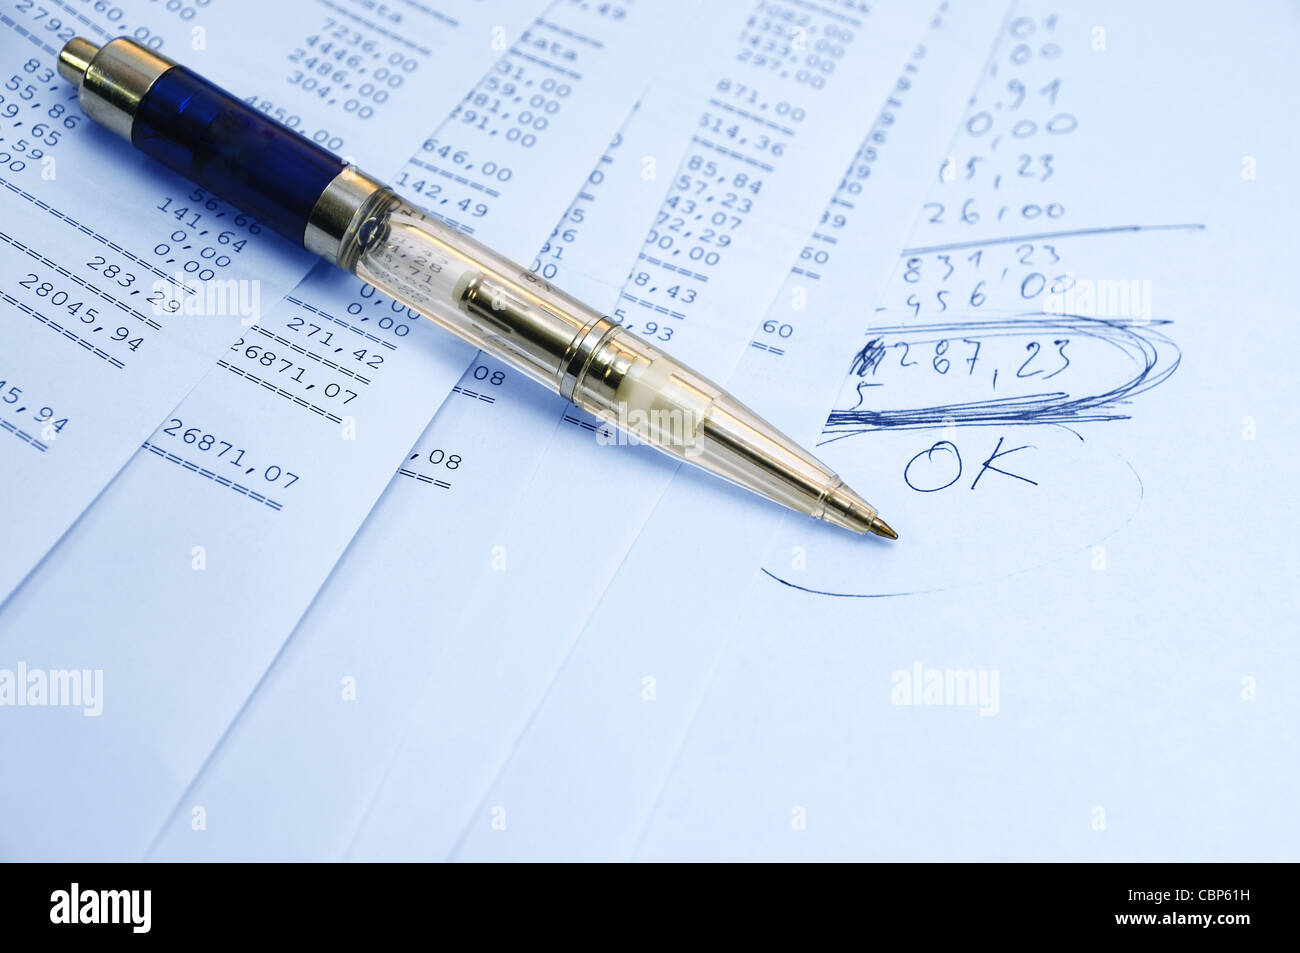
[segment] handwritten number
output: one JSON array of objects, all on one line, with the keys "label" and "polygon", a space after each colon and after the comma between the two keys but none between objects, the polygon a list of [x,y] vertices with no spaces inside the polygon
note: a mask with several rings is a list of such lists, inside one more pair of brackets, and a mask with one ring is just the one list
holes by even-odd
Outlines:
[{"label": "handwritten number", "polygon": [[1017,378],[1023,378],[1033,376],[1041,373],[1041,370],[1036,370],[1029,373],[1024,373],[1025,368],[1032,362],[1037,355],[1041,347],[1037,342],[1030,342],[1026,346],[1026,350],[1030,352],[1029,357],[1022,364],[1017,372]]},{"label": "handwritten number", "polygon": [[1057,347],[1059,356],[1064,360],[1064,364],[1058,369],[1052,373],[1045,376],[1044,381],[1056,376],[1065,370],[1071,363],[1065,353],[1065,349],[1069,342],[1069,339],[1057,339],[1052,342]]}]

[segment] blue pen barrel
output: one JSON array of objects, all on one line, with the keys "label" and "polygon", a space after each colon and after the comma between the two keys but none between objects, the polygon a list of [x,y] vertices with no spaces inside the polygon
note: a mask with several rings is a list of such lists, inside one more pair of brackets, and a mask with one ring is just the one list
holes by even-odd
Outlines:
[{"label": "blue pen barrel", "polygon": [[325,189],[346,166],[337,157],[253,109],[216,86],[181,66],[173,66],[156,80],[138,104],[131,130],[132,145],[297,243],[301,244],[311,211]]}]

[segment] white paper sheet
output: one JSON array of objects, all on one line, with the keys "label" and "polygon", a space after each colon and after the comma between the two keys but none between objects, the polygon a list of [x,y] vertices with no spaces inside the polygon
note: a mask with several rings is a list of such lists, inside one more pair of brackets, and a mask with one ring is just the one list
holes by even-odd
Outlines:
[{"label": "white paper sheet", "polygon": [[[1297,15],[1278,3],[1231,22],[1215,10],[1105,3],[1074,12],[1031,0],[1005,22],[1000,47],[944,163],[909,132],[934,64],[898,55],[887,76],[916,65],[919,83],[901,96],[864,194],[840,223],[833,206],[808,243],[809,214],[785,250],[799,271],[785,280],[756,242],[744,280],[712,273],[697,308],[675,309],[621,281],[643,233],[612,218],[666,225],[663,182],[643,175],[690,161],[695,143],[663,132],[701,109],[691,94],[651,96],[566,214],[547,246],[564,287],[677,331],[676,349],[708,370],[745,340],[746,284],[772,280],[773,302],[729,384],[752,404],[810,443],[835,398],[819,450],[902,531],[897,545],[845,536],[642,452],[591,447],[591,430],[490,362],[476,360],[407,463],[378,506],[288,645],[161,834],[153,856],[811,857],[1155,859],[1294,855],[1295,749],[1295,560],[1285,556],[1297,498],[1287,480],[1297,413],[1281,396],[1290,381],[1289,225],[1294,216],[1295,86],[1289,79]],[[113,663],[161,679],[136,681],[110,729],[76,711],[11,711],[3,763],[26,767],[49,829],[0,833],[2,853],[115,853],[98,818],[131,814],[111,793],[93,805],[74,785],[144,772],[163,789],[183,790],[196,766],[164,744],[142,756],[161,709],[190,724],[203,718],[205,683],[239,682],[251,670],[219,644],[196,652],[181,621],[141,611],[138,626],[176,625],[172,641],[114,645]],[[0,617],[1,645],[50,668],[95,662],[94,614],[59,604],[141,590],[127,552],[107,550],[64,595]],[[901,144],[931,182],[943,170],[878,306],[876,272],[845,267],[893,238],[871,235],[901,196],[876,194]],[[643,250],[628,280],[666,291],[667,258]],[[81,627],[80,644],[37,654],[37,623]],[[447,467],[454,452],[467,471],[444,496],[426,465]],[[2,815],[24,825],[36,814],[4,785]],[[161,680],[188,670],[202,673],[181,692]],[[949,26],[978,12],[947,9]]]},{"label": "white paper sheet", "polygon": [[[1293,309],[1282,284],[1298,190],[1285,170],[1296,144],[1291,66],[1297,15],[1278,4],[1234,20],[1180,5],[1093,4],[1084,11],[1037,1],[1018,5],[953,149],[953,178],[935,186],[877,312],[821,371],[849,375],[820,446],[826,459],[879,506],[903,537],[893,545],[785,516],[682,471],[642,533],[461,844],[458,856],[632,856],[644,858],[1185,859],[1292,857],[1297,846],[1295,704],[1296,561],[1288,552],[1298,501],[1286,479],[1296,421],[1287,366]],[[786,390],[788,375],[766,373],[757,354],[737,385]],[[645,612],[650,577],[676,618]],[[1262,98],[1244,103],[1232,78],[1248,74]],[[504,831],[492,828],[495,808],[510,819]]]},{"label": "white paper sheet", "polygon": [[[458,609],[455,594],[470,588],[491,559],[488,541],[508,518],[527,480],[516,468],[520,456],[543,446],[555,429],[563,402],[537,401],[533,383],[491,360],[479,358],[412,451],[402,469],[422,473],[435,458],[459,474],[450,493],[399,473],[380,500],[245,710],[164,829],[152,858],[337,858],[342,856],[388,758],[404,731],[406,716],[448,647],[442,634]],[[564,236],[564,255],[551,279],[587,300],[614,300],[618,289],[577,269],[602,267],[617,276],[638,251],[644,236],[625,225],[628,219],[647,221],[659,203],[660,192],[642,187],[639,158],[654,147],[654,101],[643,104],[595,169],[557,229]],[[196,832],[191,823],[195,806],[226,821]],[[378,561],[366,556],[373,552],[401,554]],[[256,775],[266,782],[253,787],[246,779]]]},{"label": "white paper sheet", "polygon": [[[457,843],[457,857],[629,857],[651,807],[658,779],[679,736],[672,716],[689,701],[693,665],[710,663],[741,588],[714,558],[721,547],[734,551],[735,581],[747,580],[752,566],[743,540],[762,540],[781,510],[702,474],[678,472],[592,612],[576,622],[581,632],[516,743],[514,752]],[[893,266],[915,209],[940,171],[957,121],[990,53],[1006,7],[946,4],[898,72],[894,91],[772,305],[755,329],[754,340],[728,386],[808,446],[815,442],[817,411],[831,401],[846,356]],[[680,484],[700,487],[700,510],[684,513],[676,503]],[[556,776],[584,776],[582,787],[555,797]],[[664,611],[647,611],[648,583]],[[700,609],[717,606],[721,621]],[[616,716],[594,718],[597,708]],[[646,556],[658,553],[657,568]]]},{"label": "white paper sheet", "polygon": [[[351,852],[353,856],[443,856],[451,851],[493,776],[562,660],[584,614],[594,602],[672,472],[671,464],[654,454],[597,445],[585,422],[570,411],[528,473],[523,492],[510,495],[509,518],[480,536],[478,586],[467,598],[468,610],[450,626],[424,687],[425,699],[410,717],[410,739],[394,758]],[[673,327],[676,352],[698,367],[721,376],[734,364],[803,244],[871,121],[887,97],[928,18],[909,8],[902,19],[888,20],[889,8],[876,7],[865,19],[847,25],[854,38],[838,78],[846,84],[796,99],[806,111],[805,125],[783,155],[804,162],[802,173],[781,187],[765,179],[757,211],[780,220],[785,230],[761,236],[737,231],[744,253],[723,260]],[[626,313],[641,324],[639,279],[651,288],[693,288],[650,260],[663,258],[647,251],[622,292]],[[646,240],[651,245],[664,233],[683,188],[672,189]],[[404,627],[429,611],[411,599],[391,617],[390,629]],[[424,803],[427,822],[416,832],[406,822],[407,805]],[[833,18],[814,16],[808,33],[845,26]],[[706,158],[688,148],[683,167]],[[678,171],[673,181],[691,187],[692,177]],[[700,327],[714,332],[702,347]],[[850,67],[859,70],[857,81],[847,79]],[[569,540],[557,555],[555,540]]]},{"label": "white paper sheet", "polygon": [[[6,650],[32,664],[59,656],[87,656],[119,694],[90,739],[75,721],[47,732],[44,744],[68,731],[68,746],[115,744],[134,770],[101,775],[93,799],[110,811],[119,796],[137,801],[129,820],[95,845],[102,850],[142,852],[260,678],[395,470],[425,493],[452,493],[470,469],[455,450],[404,464],[413,443],[473,356],[473,351],[354,279],[322,265],[278,308],[225,347],[218,365],[175,410],[0,616]],[[625,7],[621,15],[563,3],[536,20],[393,179],[406,194],[519,260],[530,261],[565,210],[563,196],[578,187],[642,89],[677,44],[675,30],[695,5],[687,0],[649,15]],[[9,838],[12,851],[80,848],[30,825]],[[47,809],[43,793],[14,792],[14,819]],[[76,807],[88,793],[70,790],[60,806],[98,825],[102,815]],[[172,720],[148,720],[159,706],[179,710]],[[197,663],[210,653],[223,656],[218,671]],[[185,620],[183,638],[164,620]],[[27,743],[9,732],[0,745]]]},{"label": "white paper sheet", "polygon": [[[529,628],[479,630],[467,641],[459,635],[467,594],[505,567],[517,574],[511,533],[541,516],[526,506],[553,443],[586,456],[583,493],[635,469],[599,476],[604,448],[592,455],[591,431],[574,425],[573,408],[510,380],[495,387],[488,362],[483,380],[467,374],[459,398],[445,407],[418,445],[417,463],[437,451],[462,453],[467,477],[457,485],[460,499],[434,495],[400,477],[385,495],[241,719],[168,826],[153,856],[338,856],[346,849],[421,693],[439,695],[447,713],[420,725],[439,723],[438,789],[428,807],[437,815],[424,835],[382,849],[428,855],[445,852],[523,712],[537,672],[527,666],[556,648]],[[718,61],[697,57],[708,69],[652,90],[552,242],[562,250],[553,280],[598,305],[603,302],[648,333],[647,320],[666,322],[680,354],[695,348],[696,363],[740,350],[755,315],[778,286],[782,270],[763,271],[798,254],[798,233],[786,233],[784,223],[801,215],[810,224],[848,157],[872,113],[837,101],[802,118],[807,128],[776,157],[788,161],[783,187],[765,175],[749,220],[735,232],[737,244],[718,265],[686,269],[672,264],[703,244],[685,241],[650,253],[644,223],[657,230],[680,203],[684,169],[710,161],[695,138],[707,117],[729,112],[699,100],[717,99]],[[879,35],[861,34],[858,89],[883,101],[925,20],[910,14],[878,21]],[[194,832],[190,822],[194,805],[231,820],[219,831]],[[243,779],[266,770],[274,774],[277,797],[251,791]],[[710,201],[724,203],[739,197],[732,189],[712,189],[696,199],[701,216]],[[837,109],[854,109],[858,132],[836,129]],[[842,137],[846,145],[834,161],[813,151]],[[725,10],[728,26],[746,23],[748,3]],[[734,167],[715,170],[732,181],[752,167],[737,159]],[[887,73],[869,60],[887,51],[898,61]],[[770,93],[757,99],[753,114],[778,107]],[[383,632],[383,638],[358,642],[357,631]],[[652,480],[670,472],[652,459]],[[641,306],[656,297],[663,313]],[[310,790],[312,809],[303,811],[303,798]],[[523,592],[508,596],[525,608]],[[566,498],[552,496],[556,514]],[[477,394],[498,397],[487,405]]]},{"label": "white paper sheet", "polygon": [[[4,441],[0,445],[0,494],[23,505],[7,507],[5,544],[0,550],[0,601],[7,597],[248,323],[271,311],[316,260],[228,205],[161,167],[82,115],[72,86],[54,72],[58,49],[76,34],[101,43],[116,35],[129,36],[175,58],[318,142],[381,176],[390,174],[464,92],[445,76],[478,76],[494,59],[492,28],[513,39],[539,7],[537,0],[509,0],[492,8],[465,2],[390,10],[357,12],[325,0],[300,6],[237,0],[218,9],[130,0],[109,4],[40,4],[16,0],[0,11],[0,270],[0,343]],[[261,476],[291,466],[265,443],[249,454],[255,473],[240,472],[235,491],[262,503],[277,498],[280,488]],[[219,434],[218,440],[249,441],[254,437],[244,432]]]}]

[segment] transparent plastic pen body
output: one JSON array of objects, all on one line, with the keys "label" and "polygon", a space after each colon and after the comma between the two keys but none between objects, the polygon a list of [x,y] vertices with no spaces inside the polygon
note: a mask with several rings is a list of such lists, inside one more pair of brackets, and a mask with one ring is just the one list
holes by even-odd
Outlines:
[{"label": "transparent plastic pen body", "polygon": [[360,224],[348,263],[359,277],[483,351],[501,357],[526,374],[622,432],[793,509],[861,533],[868,531],[877,511],[846,487],[835,474],[714,384],[534,274],[441,223],[427,213],[391,197]]}]

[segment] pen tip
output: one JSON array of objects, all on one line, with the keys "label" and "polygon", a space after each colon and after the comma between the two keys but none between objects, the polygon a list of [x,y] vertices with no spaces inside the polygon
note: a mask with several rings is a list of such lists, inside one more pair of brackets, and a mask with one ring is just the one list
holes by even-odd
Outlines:
[{"label": "pen tip", "polygon": [[825,510],[820,518],[858,534],[874,534],[881,537],[893,540],[898,538],[898,534],[882,519],[877,514],[876,509],[840,481],[825,496]]},{"label": "pen tip", "polygon": [[870,532],[878,536],[893,540],[898,540],[898,533],[890,527],[884,520],[876,516],[872,520],[868,528]]}]

